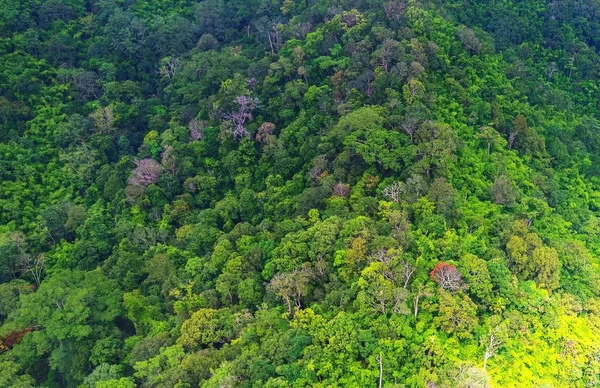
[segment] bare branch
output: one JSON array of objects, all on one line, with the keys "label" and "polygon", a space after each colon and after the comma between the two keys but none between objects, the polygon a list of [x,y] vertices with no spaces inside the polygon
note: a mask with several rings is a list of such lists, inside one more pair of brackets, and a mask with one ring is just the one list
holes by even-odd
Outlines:
[{"label": "bare branch", "polygon": [[441,262],[429,273],[430,277],[435,281],[443,288],[452,291],[456,291],[463,288],[464,286],[461,274],[456,267],[452,265],[447,263]]},{"label": "bare branch", "polygon": [[145,187],[150,184],[154,184],[158,182],[160,176],[163,170],[162,166],[155,160],[150,158],[139,160],[134,162],[137,167],[133,171],[129,180],[129,184],[140,187]]},{"label": "bare branch", "polygon": [[253,119],[253,115],[252,113],[258,106],[259,102],[257,98],[246,96],[238,96],[235,100],[239,107],[237,112],[230,112],[225,115],[225,119],[227,120],[227,129],[233,134],[235,139],[239,141],[244,137],[250,137],[250,133],[246,130],[246,122]]},{"label": "bare branch", "polygon": [[196,141],[203,140],[203,133],[204,129],[206,126],[206,121],[194,119],[192,119],[188,124],[188,128],[190,132],[190,140],[192,141]]},{"label": "bare branch", "polygon": [[390,186],[386,187],[383,192],[384,196],[388,198],[394,202],[399,203],[400,201],[401,194],[403,193],[405,188],[403,183],[399,182],[393,182]]}]

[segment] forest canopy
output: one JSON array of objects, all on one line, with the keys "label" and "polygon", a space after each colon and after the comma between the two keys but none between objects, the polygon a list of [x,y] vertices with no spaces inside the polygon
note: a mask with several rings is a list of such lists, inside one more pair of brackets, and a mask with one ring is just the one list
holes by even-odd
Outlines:
[{"label": "forest canopy", "polygon": [[119,388],[144,387],[592,387],[600,385],[600,6],[599,0],[516,1],[416,0],[173,0],[0,0],[0,387],[42,387]]}]

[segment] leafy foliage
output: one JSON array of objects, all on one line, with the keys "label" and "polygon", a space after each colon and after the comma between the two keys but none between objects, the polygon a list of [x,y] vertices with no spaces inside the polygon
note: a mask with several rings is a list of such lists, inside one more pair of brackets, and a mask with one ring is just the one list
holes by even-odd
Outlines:
[{"label": "leafy foliage", "polygon": [[589,387],[600,385],[600,221],[600,119],[598,115],[600,60],[600,22],[595,1],[351,1],[132,1],[0,1],[0,387],[158,387],[405,386],[416,387],[557,386]]}]

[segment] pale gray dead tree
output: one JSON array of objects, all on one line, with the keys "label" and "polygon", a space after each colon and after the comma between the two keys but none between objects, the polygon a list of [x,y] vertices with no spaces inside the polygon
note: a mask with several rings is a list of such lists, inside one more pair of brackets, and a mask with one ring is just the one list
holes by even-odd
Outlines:
[{"label": "pale gray dead tree", "polygon": [[379,366],[379,382],[378,387],[381,388],[382,388],[383,369],[383,362],[382,364],[383,357],[381,353],[379,353],[379,354],[376,358],[377,361]]},{"label": "pale gray dead tree", "polygon": [[403,288],[406,289],[410,280],[412,276],[416,270],[416,267],[409,262],[405,260],[404,259],[401,263],[402,267],[402,278],[404,282]]},{"label": "pale gray dead tree", "polygon": [[386,16],[389,20],[393,20],[400,21],[401,17],[407,8],[407,4],[405,2],[395,0],[384,3],[384,9]]},{"label": "pale gray dead tree", "polygon": [[165,77],[170,83],[175,76],[180,65],[180,60],[175,57],[168,57],[163,60],[161,65],[159,69],[159,74],[163,77]]},{"label": "pale gray dead tree", "polygon": [[481,43],[475,34],[471,29],[465,27],[459,32],[460,38],[465,48],[472,53],[479,53],[482,47]]},{"label": "pale gray dead tree", "polygon": [[555,73],[558,71],[556,64],[556,63],[553,62],[548,65],[547,74],[547,80],[550,81]]},{"label": "pale gray dead tree", "polygon": [[351,190],[349,185],[344,184],[340,182],[337,182],[333,187],[333,192],[335,196],[342,197],[348,197],[350,193]]},{"label": "pale gray dead tree", "polygon": [[226,123],[226,129],[233,134],[234,138],[239,141],[246,137],[250,137],[250,133],[247,131],[246,126],[247,122],[253,119],[253,111],[258,107],[259,103],[258,98],[247,96],[238,96],[235,100],[238,105],[238,110],[234,112],[230,112],[225,115]]},{"label": "pale gray dead tree", "polygon": [[141,187],[147,187],[148,185],[157,183],[163,170],[163,168],[160,163],[151,158],[147,158],[135,161],[136,167],[133,171],[129,181],[130,185]]},{"label": "pale gray dead tree", "polygon": [[288,273],[278,273],[273,277],[268,286],[273,292],[281,297],[285,302],[287,306],[289,316],[293,315],[293,308],[301,308],[301,298],[308,293],[308,288],[311,275],[307,269],[296,269]]},{"label": "pale gray dead tree", "polygon": [[417,318],[419,310],[419,302],[422,297],[428,297],[432,294],[428,292],[422,284],[420,284],[415,288],[417,289],[413,289],[413,311],[415,319]]},{"label": "pale gray dead tree", "polygon": [[496,333],[492,333],[489,338],[489,341],[487,345],[486,351],[484,355],[484,359],[483,370],[485,371],[486,369],[488,360],[495,355],[502,344],[502,341],[497,337]]},{"label": "pale gray dead tree", "polygon": [[166,146],[163,151],[161,155],[161,164],[170,174],[174,176],[177,172],[176,159],[174,154],[174,150],[172,146]]},{"label": "pale gray dead tree", "polygon": [[390,64],[395,57],[397,51],[400,46],[400,43],[392,39],[385,39],[382,43],[381,47],[376,51],[377,58],[382,66],[386,72],[389,72]]},{"label": "pale gray dead tree", "polygon": [[188,128],[190,132],[190,140],[193,141],[198,141],[203,140],[203,131],[207,124],[206,121],[200,120],[193,118],[188,124]]},{"label": "pale gray dead tree", "polygon": [[44,255],[40,254],[34,257],[30,255],[26,254],[22,257],[21,266],[21,273],[29,273],[32,277],[35,283],[36,287],[40,286],[43,274],[45,271],[45,265],[46,259]]},{"label": "pale gray dead tree", "polygon": [[401,128],[403,129],[405,133],[409,135],[411,142],[414,142],[414,134],[421,122],[421,119],[417,117],[414,115],[407,115],[401,124]]},{"label": "pale gray dead tree", "polygon": [[383,191],[383,195],[391,200],[396,203],[399,203],[402,194],[405,190],[405,184],[401,182],[393,182],[391,185],[386,187]]}]

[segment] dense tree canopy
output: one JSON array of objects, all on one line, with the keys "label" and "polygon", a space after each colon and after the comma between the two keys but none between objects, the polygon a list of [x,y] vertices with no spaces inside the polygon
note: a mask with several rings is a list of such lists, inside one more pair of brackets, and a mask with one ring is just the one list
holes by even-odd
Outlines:
[{"label": "dense tree canopy", "polygon": [[580,1],[310,0],[162,1],[0,0],[0,387],[296,387],[305,386],[396,387],[591,387],[600,385],[600,104],[600,1]]}]

